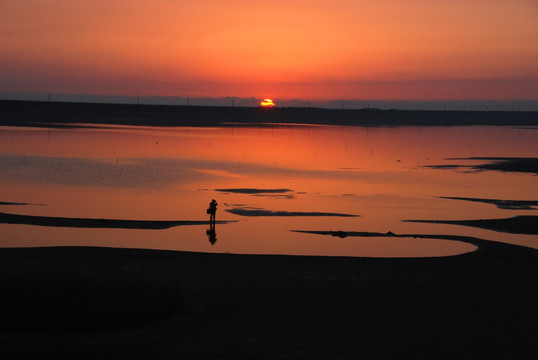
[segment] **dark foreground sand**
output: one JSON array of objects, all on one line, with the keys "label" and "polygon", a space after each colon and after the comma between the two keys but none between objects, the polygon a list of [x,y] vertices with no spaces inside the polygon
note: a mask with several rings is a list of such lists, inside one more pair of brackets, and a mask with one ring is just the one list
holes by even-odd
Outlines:
[{"label": "dark foreground sand", "polygon": [[535,357],[538,343],[538,250],[504,244],[475,240],[480,250],[460,256],[416,259],[391,259],[203,254],[163,251],[76,247],[12,249],[0,249],[0,285],[1,293],[0,358],[139,359],[423,359],[530,359]]}]

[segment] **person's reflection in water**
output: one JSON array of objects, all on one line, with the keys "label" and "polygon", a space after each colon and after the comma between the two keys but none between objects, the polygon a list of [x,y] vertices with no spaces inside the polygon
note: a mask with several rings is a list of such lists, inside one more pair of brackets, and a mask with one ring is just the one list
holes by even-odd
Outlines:
[{"label": "person's reflection in water", "polygon": [[213,222],[210,222],[210,228],[206,230],[206,234],[208,237],[209,242],[213,245],[216,243],[217,239],[216,237],[215,222],[211,221]]}]

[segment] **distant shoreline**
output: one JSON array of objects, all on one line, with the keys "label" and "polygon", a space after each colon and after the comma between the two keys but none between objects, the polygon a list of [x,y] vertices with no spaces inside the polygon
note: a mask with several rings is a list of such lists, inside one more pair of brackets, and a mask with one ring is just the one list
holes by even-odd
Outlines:
[{"label": "distant shoreline", "polygon": [[193,106],[120,104],[98,103],[43,102],[35,101],[0,100],[0,126],[36,126],[57,127],[72,126],[72,124],[93,124],[151,126],[230,126],[274,124],[283,124],[357,126],[462,126],[478,125],[499,126],[538,126],[538,113],[533,111],[462,111],[412,110],[346,109],[303,108],[296,107],[280,108],[276,107],[267,109],[255,107]]}]

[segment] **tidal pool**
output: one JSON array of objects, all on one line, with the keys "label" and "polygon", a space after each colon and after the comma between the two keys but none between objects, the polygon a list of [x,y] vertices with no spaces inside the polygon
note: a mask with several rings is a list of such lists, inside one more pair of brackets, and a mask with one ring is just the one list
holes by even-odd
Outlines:
[{"label": "tidal pool", "polygon": [[[457,241],[414,238],[413,234],[464,235],[538,248],[538,236],[512,233],[448,224],[402,221],[407,220],[467,220],[508,218],[520,215],[538,215],[538,178],[534,172],[483,167],[501,158],[524,158],[531,162],[538,157],[537,128],[474,126],[452,127],[367,127],[266,125],[260,126],[230,126],[215,128],[111,126],[86,125],[67,129],[0,127],[0,213],[49,217],[128,220],[191,221],[210,220],[205,210],[212,198],[218,201],[217,221],[231,221],[211,226],[197,223],[158,229],[52,226],[0,223],[0,247],[69,245],[126,247],[226,253],[398,257],[454,255],[474,250],[474,245]],[[409,237],[345,237],[321,235],[291,230],[409,234]]]}]

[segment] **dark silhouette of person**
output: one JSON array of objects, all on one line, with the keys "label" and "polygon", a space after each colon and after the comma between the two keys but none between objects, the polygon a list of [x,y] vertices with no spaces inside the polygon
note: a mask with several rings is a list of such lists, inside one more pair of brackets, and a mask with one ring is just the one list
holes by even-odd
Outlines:
[{"label": "dark silhouette of person", "polygon": [[208,237],[209,242],[213,245],[216,243],[217,239],[216,237],[215,222],[210,222],[210,228],[206,230],[206,234]]},{"label": "dark silhouette of person", "polygon": [[211,199],[213,200],[209,203],[208,214],[210,214],[210,223],[214,223],[217,209],[217,205],[218,205],[215,199]]}]

